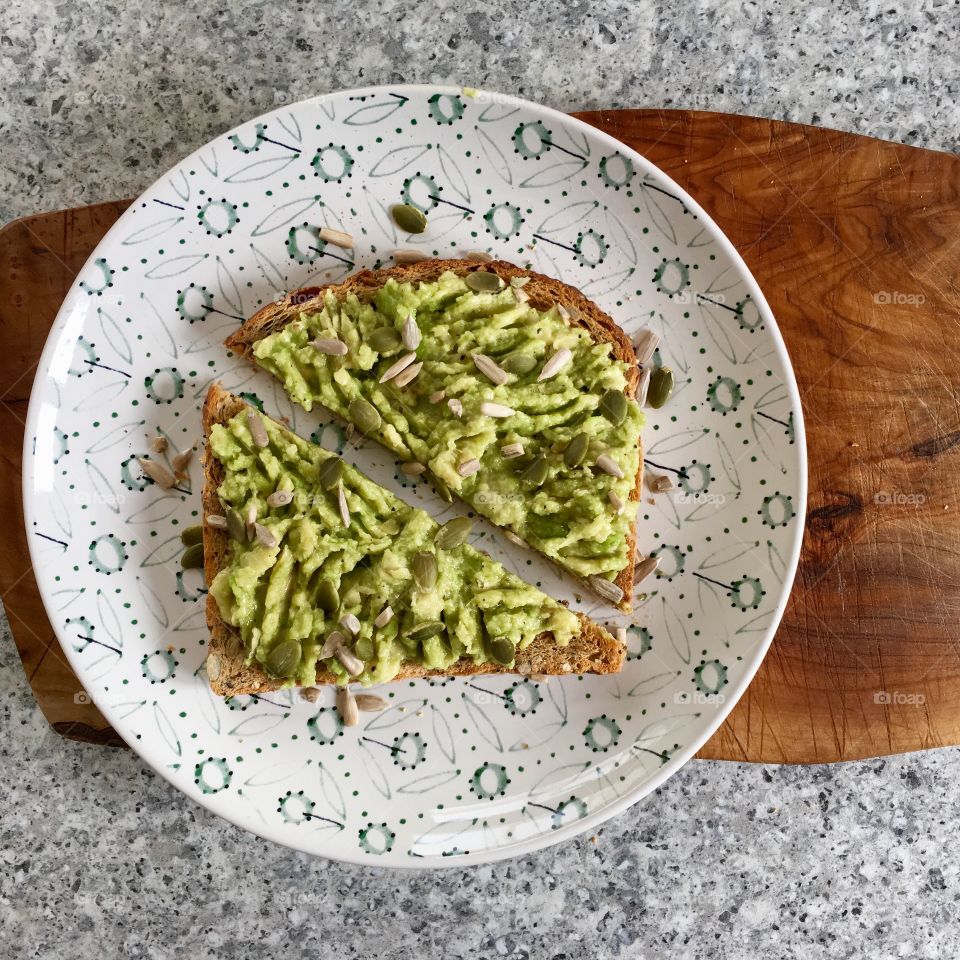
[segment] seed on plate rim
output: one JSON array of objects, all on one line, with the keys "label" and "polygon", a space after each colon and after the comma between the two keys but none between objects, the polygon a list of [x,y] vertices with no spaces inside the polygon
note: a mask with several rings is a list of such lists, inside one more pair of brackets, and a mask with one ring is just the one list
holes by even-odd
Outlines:
[{"label": "seed on plate rim", "polygon": [[625,627],[619,626],[616,630],[616,638],[620,643],[625,644],[627,639],[627,631]]},{"label": "seed on plate rim", "polygon": [[423,474],[427,469],[425,465],[418,462],[412,461],[404,463],[400,466],[400,471],[407,476],[415,477]]},{"label": "seed on plate rim", "polygon": [[474,262],[481,262],[485,263],[494,261],[495,257],[486,251],[480,250],[468,250],[463,255],[463,259]]},{"label": "seed on plate rim", "polygon": [[667,475],[648,474],[648,486],[651,491],[658,494],[667,492],[673,489],[675,485],[671,477]]},{"label": "seed on plate rim", "polygon": [[164,453],[168,447],[168,441],[165,436],[158,434],[151,438],[150,445],[152,451],[158,454]]},{"label": "seed on plate rim", "polygon": [[355,243],[353,236],[346,232],[334,228],[324,227],[319,231],[318,238],[322,241],[344,249],[353,250]]},{"label": "seed on plate rim", "polygon": [[359,721],[359,711],[355,697],[348,687],[344,686],[337,688],[336,699],[336,706],[345,727],[352,727],[358,725]]},{"label": "seed on plate rim", "polygon": [[504,529],[503,532],[504,537],[510,542],[521,547],[527,547],[528,545],[525,541],[512,531]]},{"label": "seed on plate rim", "polygon": [[614,603],[620,603],[623,599],[624,594],[622,589],[616,584],[611,581],[596,575],[591,575],[587,577],[587,581],[593,590],[600,596]]},{"label": "seed on plate rim", "polygon": [[176,476],[186,475],[186,470],[193,458],[194,454],[194,448],[190,447],[175,455],[171,460],[171,465]]},{"label": "seed on plate rim", "polygon": [[648,557],[640,561],[635,565],[634,572],[634,584],[638,584],[645,580],[658,569],[660,562],[660,555]]},{"label": "seed on plate rim", "polygon": [[634,347],[637,365],[642,366],[649,362],[658,347],[661,340],[661,336],[647,326],[639,330],[634,336],[632,342]]},{"label": "seed on plate rim", "polygon": [[400,373],[416,361],[416,352],[409,352],[401,357],[388,368],[379,379],[379,383],[382,384],[394,378]]},{"label": "seed on plate rim", "polygon": [[603,453],[598,456],[595,462],[596,466],[606,473],[619,479],[623,478],[624,474],[622,469],[616,461],[607,453]]},{"label": "seed on plate rim", "polygon": [[641,373],[636,392],[636,400],[639,406],[643,407],[645,405],[652,373],[651,368],[646,368]]},{"label": "seed on plate rim", "polygon": [[318,702],[322,694],[321,690],[316,687],[304,687],[300,689],[299,694],[300,698],[307,702],[312,703]]},{"label": "seed on plate rim", "polygon": [[379,712],[385,709],[388,705],[388,701],[378,695],[366,693],[355,694],[355,701],[360,712]]},{"label": "seed on plate rim", "polygon": [[419,262],[428,258],[428,254],[415,249],[405,248],[392,251],[391,256],[395,263],[400,264],[410,264]]},{"label": "seed on plate rim", "polygon": [[538,383],[553,377],[572,361],[572,351],[568,348],[560,348],[547,360],[538,376]]},{"label": "seed on plate rim", "polygon": [[154,481],[161,489],[171,489],[176,483],[176,477],[165,466],[157,462],[144,457],[138,457],[137,460],[147,477]]},{"label": "seed on plate rim", "polygon": [[410,234],[419,234],[425,232],[428,222],[426,215],[418,208],[406,203],[394,204],[390,207],[390,215],[396,225],[402,230]]}]

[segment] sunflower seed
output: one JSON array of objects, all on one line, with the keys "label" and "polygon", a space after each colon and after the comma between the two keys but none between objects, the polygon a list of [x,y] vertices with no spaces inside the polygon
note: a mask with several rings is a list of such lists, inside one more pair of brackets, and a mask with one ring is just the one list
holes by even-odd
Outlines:
[{"label": "sunflower seed", "polygon": [[364,663],[349,650],[345,647],[339,647],[334,654],[335,657],[349,674],[354,677],[358,676],[364,671]]},{"label": "sunflower seed", "polygon": [[528,302],[530,298],[526,291],[519,287],[513,287],[513,293],[515,300],[519,303],[523,303]]},{"label": "sunflower seed", "polygon": [[317,338],[310,343],[319,353],[334,356],[345,356],[348,352],[348,347],[346,343],[336,338]]},{"label": "sunflower seed", "polygon": [[223,515],[212,514],[206,516],[205,519],[206,524],[212,528],[217,529],[227,529],[227,518]]},{"label": "sunflower seed", "polygon": [[477,293],[497,293],[503,288],[503,282],[496,273],[479,270],[468,273],[463,279],[468,288]]},{"label": "sunflower seed", "polygon": [[510,285],[514,288],[520,288],[526,285],[531,279],[529,276],[516,276],[510,279]]},{"label": "sunflower seed", "polygon": [[481,403],[480,411],[483,415],[495,418],[505,418],[513,416],[516,412],[513,408],[496,402],[485,401]]},{"label": "sunflower seed", "polygon": [[608,500],[613,507],[617,515],[622,514],[625,506],[624,502],[616,492],[611,489],[608,493]]},{"label": "sunflower seed", "polygon": [[350,234],[336,229],[324,227],[319,232],[319,239],[322,241],[344,249],[354,249],[354,239]]},{"label": "sunflower seed", "polygon": [[356,726],[359,722],[359,713],[356,700],[354,696],[348,688],[344,687],[339,687],[337,691],[336,700],[337,708],[345,727],[349,727]]},{"label": "sunflower seed", "polygon": [[645,406],[652,372],[649,368],[642,371],[638,384],[636,392],[636,399],[639,406]]},{"label": "sunflower seed", "polygon": [[420,373],[423,367],[423,362],[418,362],[411,365],[404,370],[393,379],[393,384],[397,387],[401,388],[406,386],[414,380]]},{"label": "sunflower seed", "polygon": [[355,701],[359,710],[363,712],[378,712],[384,710],[388,705],[386,700],[376,695],[370,694],[356,694]]},{"label": "sunflower seed", "polygon": [[403,345],[407,350],[415,351],[421,343],[421,333],[418,324],[411,314],[405,320],[402,328],[401,337]]},{"label": "sunflower seed", "polygon": [[490,262],[494,260],[494,257],[490,254],[484,251],[478,250],[470,250],[463,255],[463,259],[475,262]]},{"label": "sunflower seed", "polygon": [[390,209],[391,216],[398,227],[410,234],[419,234],[425,231],[427,224],[427,218],[421,210],[408,204],[395,204]]},{"label": "sunflower seed", "polygon": [[263,525],[259,523],[254,523],[255,538],[260,544],[266,547],[271,548],[277,546],[277,539],[273,532]]},{"label": "sunflower seed", "polygon": [[342,522],[345,527],[349,527],[351,522],[351,518],[346,496],[342,483],[338,483],[338,503]]},{"label": "sunflower seed", "polygon": [[400,264],[412,264],[427,259],[427,254],[415,249],[399,249],[393,251],[391,256],[395,263]]},{"label": "sunflower seed", "polygon": [[425,465],[417,462],[409,462],[401,465],[400,469],[405,475],[413,477],[423,474],[426,470]]},{"label": "sunflower seed", "polygon": [[193,458],[194,452],[192,447],[182,452],[177,454],[172,458],[171,462],[175,475],[185,475],[186,469]]},{"label": "sunflower seed", "polygon": [[321,650],[319,655],[320,659],[325,659],[335,655],[336,651],[342,647],[347,642],[345,636],[337,630],[333,630],[327,637]]},{"label": "sunflower seed", "polygon": [[354,423],[348,423],[345,428],[344,433],[344,439],[346,443],[350,443],[354,437],[356,429]]},{"label": "sunflower seed", "polygon": [[468,459],[460,464],[457,469],[458,474],[462,477],[467,478],[477,473],[481,468],[480,460],[474,459]]},{"label": "sunflower seed", "polygon": [[388,605],[383,608],[374,621],[374,627],[378,628],[382,628],[388,624],[392,619],[394,614],[391,606]]},{"label": "sunflower seed", "polygon": [[562,348],[555,352],[544,365],[538,377],[538,382],[544,381],[554,376],[567,365],[568,365],[572,358],[572,352],[567,348]]},{"label": "sunflower seed", "polygon": [[655,493],[664,493],[674,488],[674,482],[669,476],[663,475],[656,475],[648,474],[648,485],[651,491]]},{"label": "sunflower seed", "polygon": [[460,400],[455,398],[451,398],[447,402],[448,407],[453,414],[458,418],[462,416],[463,410],[463,406]]},{"label": "sunflower seed", "polygon": [[355,636],[360,633],[361,625],[359,620],[354,614],[346,613],[340,619],[340,624],[346,628],[349,632]]},{"label": "sunflower seed", "polygon": [[562,320],[569,323],[572,318],[570,311],[562,304],[557,304],[556,308]]},{"label": "sunflower seed", "polygon": [[381,384],[391,380],[416,361],[416,355],[413,351],[406,354],[393,363],[382,375],[379,380]]},{"label": "sunflower seed", "polygon": [[636,358],[637,363],[642,366],[649,362],[660,343],[660,336],[648,328],[641,328],[634,337],[632,342],[635,350]]},{"label": "sunflower seed", "polygon": [[489,380],[496,385],[503,385],[508,381],[509,375],[489,357],[483,354],[476,353],[471,355],[473,361],[478,371],[482,373]]},{"label": "sunflower seed", "polygon": [[293,491],[285,490],[276,490],[267,497],[266,502],[269,507],[274,508],[287,505],[292,502],[294,496]]},{"label": "sunflower seed", "polygon": [[619,479],[624,477],[623,470],[615,460],[605,453],[597,457],[596,462],[596,466],[606,473]]},{"label": "sunflower seed", "polygon": [[156,453],[161,454],[167,450],[168,444],[167,438],[161,435],[157,435],[150,439],[151,450]]},{"label": "sunflower seed", "polygon": [[596,575],[591,575],[587,579],[590,586],[597,594],[613,603],[620,603],[623,598],[623,591],[618,585],[606,579]]},{"label": "sunflower seed", "polygon": [[430,404],[435,404],[439,402],[445,398],[445,390],[442,389],[437,391],[430,395],[429,400]]},{"label": "sunflower seed", "polygon": [[268,446],[269,442],[269,438],[265,427],[262,420],[257,412],[252,409],[247,409],[247,416],[248,427],[253,441],[256,446],[262,448]]},{"label": "sunflower seed", "polygon": [[505,529],[503,532],[504,537],[510,542],[521,547],[526,547],[527,545],[525,541],[513,532]]},{"label": "sunflower seed", "polygon": [[301,699],[310,703],[317,703],[321,696],[321,691],[315,687],[305,687],[300,690],[299,694]]},{"label": "sunflower seed", "polygon": [[247,540],[252,541],[255,536],[255,526],[258,514],[258,509],[255,501],[250,501],[246,507],[244,513],[244,522]]},{"label": "sunflower seed", "polygon": [[627,639],[627,632],[626,628],[621,626],[616,629],[616,638],[620,644],[625,644]]},{"label": "sunflower seed", "polygon": [[511,459],[519,457],[524,454],[524,448],[522,443],[514,442],[505,445],[501,447],[501,454],[506,459]]},{"label": "sunflower seed", "polygon": [[212,653],[207,656],[206,663],[206,670],[208,677],[211,681],[215,681],[219,679],[220,673],[220,661],[219,657]]},{"label": "sunflower seed", "polygon": [[140,465],[147,477],[152,480],[162,489],[170,489],[175,485],[176,479],[172,473],[163,465],[155,461],[150,460],[146,458],[137,458]]},{"label": "sunflower seed", "polygon": [[643,581],[658,569],[660,561],[659,555],[652,557],[648,557],[637,563],[634,572],[634,583],[637,584]]}]

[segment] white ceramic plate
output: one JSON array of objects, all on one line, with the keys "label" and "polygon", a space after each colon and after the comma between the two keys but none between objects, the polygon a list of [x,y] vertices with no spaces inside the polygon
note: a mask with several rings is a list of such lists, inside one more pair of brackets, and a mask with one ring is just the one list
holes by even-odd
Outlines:
[{"label": "white ceramic plate", "polygon": [[[619,142],[567,116],[511,97],[457,88],[400,85],[333,94],[276,110],[215,139],[170,171],[135,202],[100,243],[64,303],[43,353],[28,415],[23,494],[31,551],[45,606],[73,668],[110,723],[147,762],[183,792],[250,831],[305,851],[343,860],[404,866],[478,863],[532,851],[591,829],[653,790],[695,753],[727,714],[755,671],[780,619],[797,563],[805,503],[805,454],[799,398],[783,342],[761,293],[736,251],[696,203],[659,170]],[[214,378],[332,448],[343,446],[339,428],[292,406],[270,377],[227,355],[221,341],[241,320],[288,289],[342,278],[357,267],[379,265],[408,240],[398,236],[384,210],[402,199],[426,209],[430,228],[413,243],[440,257],[480,248],[579,286],[630,333],[647,324],[664,336],[656,362],[672,365],[679,385],[667,408],[650,412],[645,442],[648,470],[676,478],[676,492],[640,504],[640,546],[661,555],[660,572],[630,618],[588,602],[581,608],[628,630],[630,658],[620,676],[532,680],[473,678],[391,685],[389,710],[344,731],[328,691],[313,705],[288,692],[222,701],[211,695],[203,671],[206,635],[201,575],[179,570],[179,530],[198,521],[200,469],[195,461],[189,486],[165,492],[143,479],[135,459],[159,430],[179,449],[198,439],[201,398]],[[441,518],[453,512],[424,486],[403,482],[386,451],[370,444],[348,455],[370,475]],[[512,569],[562,598],[576,591],[546,564],[479,527],[473,539]],[[356,262],[317,239],[324,224],[357,236]]]}]

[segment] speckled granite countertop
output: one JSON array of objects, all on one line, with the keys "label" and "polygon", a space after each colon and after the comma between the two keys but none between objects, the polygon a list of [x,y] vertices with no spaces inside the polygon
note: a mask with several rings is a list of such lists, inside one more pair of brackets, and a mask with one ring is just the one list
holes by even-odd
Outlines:
[{"label": "speckled granite countertop", "polygon": [[[0,641],[3,779],[0,783],[0,952],[5,957],[338,957],[690,957],[956,957],[960,952],[956,899],[960,866],[950,847],[960,809],[960,756],[952,750],[831,767],[781,768],[693,762],[656,793],[588,838],[517,860],[473,870],[400,874],[309,859],[241,832],[180,796],[129,753],[70,744],[49,731],[33,700],[5,624]],[[175,161],[225,128],[280,103],[347,86],[403,81],[461,82],[515,93],[567,110],[612,106],[688,107],[755,114],[820,124],[942,149],[958,147],[958,14],[954,0],[898,7],[866,0],[858,4],[709,2],[681,12],[661,3],[439,2],[418,9],[397,3],[198,3],[174,10],[151,0],[130,6],[81,2],[48,7],[12,0],[0,21],[0,218],[135,194]]]}]

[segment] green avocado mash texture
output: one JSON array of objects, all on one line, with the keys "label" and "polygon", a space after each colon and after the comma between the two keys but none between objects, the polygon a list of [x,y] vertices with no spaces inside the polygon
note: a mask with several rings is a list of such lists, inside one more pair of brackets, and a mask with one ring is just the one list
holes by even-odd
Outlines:
[{"label": "green avocado mash texture", "polygon": [[[210,450],[225,469],[225,479],[217,491],[225,509],[235,508],[244,516],[253,503],[258,521],[277,543],[230,541],[228,561],[209,587],[224,620],[238,628],[245,646],[247,663],[258,662],[271,674],[302,685],[314,684],[318,661],[343,683],[351,679],[339,661],[332,656],[319,661],[325,641],[335,629],[349,641],[347,647],[365,666],[355,681],[369,686],[393,679],[405,661],[443,670],[463,656],[477,663],[492,662],[491,643],[507,639],[514,649],[525,649],[541,632],[552,631],[556,643],[563,647],[580,631],[579,619],[563,606],[511,574],[498,563],[467,545],[444,550],[434,542],[440,527],[423,511],[410,507],[345,463],[341,483],[350,513],[350,525],[343,525],[337,486],[325,491],[320,480],[321,466],[336,456],[262,416],[269,442],[264,448],[255,445],[245,412],[210,431]],[[437,573],[435,584],[423,590],[412,574],[413,558],[424,552],[435,556]],[[337,590],[339,607],[325,611],[318,595],[325,580]],[[416,639],[416,627],[438,620],[444,628],[427,639]],[[271,508],[266,499],[276,491],[292,491],[291,503]],[[395,611],[388,624],[378,629],[373,623],[387,604]],[[339,622],[352,613],[361,626],[355,636]],[[281,674],[274,667],[278,662],[285,664]]]},{"label": "green avocado mash texture", "polygon": [[[433,282],[399,284],[391,279],[366,303],[351,295],[341,303],[330,293],[321,312],[304,315],[254,344],[256,361],[280,380],[291,398],[309,411],[316,402],[354,423],[405,461],[417,461],[479,513],[506,528],[574,574],[614,579],[629,563],[628,538],[633,518],[627,505],[639,466],[638,440],[644,417],[636,402],[628,402],[622,422],[616,424],[602,414],[600,400],[608,390],[624,391],[627,365],[611,356],[609,343],[594,343],[587,331],[568,323],[555,306],[540,312],[519,299],[510,285],[495,293],[476,293],[449,271]],[[379,382],[385,371],[407,352],[398,337],[408,316],[417,323],[421,336],[415,359],[424,366],[408,386]],[[483,354],[511,372],[506,383],[497,386],[476,368],[472,355]],[[371,431],[351,413],[351,402],[365,400],[379,412],[381,424]],[[554,376],[538,380],[545,362],[562,348],[570,349],[573,359]],[[575,467],[565,464],[564,449],[580,433],[589,441],[586,456]],[[317,339],[337,338],[348,346],[344,356],[327,355],[310,344]],[[547,463],[541,483],[522,475],[542,453]],[[484,401],[499,403],[516,412],[501,419],[481,412]],[[605,453],[620,467],[622,478],[599,469],[596,460]],[[472,459],[480,462],[479,471],[465,477],[459,468]],[[504,457],[503,446],[522,445],[521,456]]]}]

